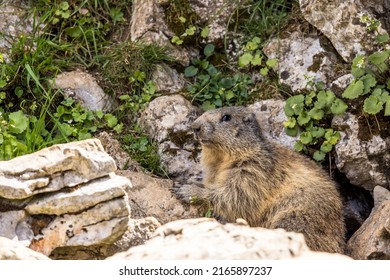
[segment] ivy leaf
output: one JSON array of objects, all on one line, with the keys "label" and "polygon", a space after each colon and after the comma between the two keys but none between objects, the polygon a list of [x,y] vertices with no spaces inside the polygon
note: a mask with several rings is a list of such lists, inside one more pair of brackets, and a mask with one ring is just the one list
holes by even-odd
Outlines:
[{"label": "ivy leaf", "polygon": [[311,109],[308,114],[312,119],[317,120],[321,120],[324,116],[324,111],[321,109],[315,107]]},{"label": "ivy leaf", "polygon": [[201,106],[204,111],[208,111],[216,108],[215,104],[213,104],[209,101],[205,101],[202,105],[203,106]]},{"label": "ivy leaf", "polygon": [[310,93],[305,96],[305,105],[309,106],[310,105],[312,104],[313,100],[313,99],[316,95],[317,94],[313,91],[310,92]]},{"label": "ivy leaf", "polygon": [[325,157],[326,154],[320,151],[316,151],[313,155],[313,159],[319,162],[320,161],[322,161],[326,158]]},{"label": "ivy leaf", "polygon": [[294,144],[294,148],[293,146],[294,151],[299,152],[301,152],[303,150],[304,146],[301,141],[296,141]]},{"label": "ivy leaf", "polygon": [[10,132],[15,134],[19,134],[23,132],[27,129],[28,119],[20,109],[19,111],[13,112],[9,114],[9,130]]},{"label": "ivy leaf", "polygon": [[386,51],[378,51],[380,52],[376,52],[368,56],[368,61],[377,66],[382,64],[386,62],[386,61],[389,57],[389,53]]},{"label": "ivy leaf", "polygon": [[330,107],[335,98],[335,94],[332,91],[328,90],[326,91],[322,90],[317,94],[317,98],[316,107],[320,109],[327,107]]},{"label": "ivy leaf", "polygon": [[310,117],[306,111],[302,111],[299,115],[297,119],[299,125],[302,126],[303,126],[309,122],[311,118]]},{"label": "ivy leaf", "polygon": [[271,68],[275,68],[277,66],[278,62],[278,60],[276,59],[269,59],[266,61],[266,65]]},{"label": "ivy leaf", "polygon": [[190,35],[194,35],[196,30],[196,27],[194,26],[189,26],[187,29],[186,27],[185,34]]},{"label": "ivy leaf", "polygon": [[213,44],[207,44],[204,49],[204,55],[207,57],[209,57],[214,53],[215,47]]},{"label": "ivy leaf", "polygon": [[364,75],[365,74],[365,70],[364,69],[366,66],[366,59],[364,55],[358,55],[353,59],[352,64],[352,68],[351,72],[352,74],[356,79]]},{"label": "ivy leaf", "polygon": [[258,43],[257,43],[252,40],[253,41],[250,41],[246,44],[245,49],[249,51],[253,51],[257,49],[259,47]]},{"label": "ivy leaf", "polygon": [[65,33],[69,36],[73,38],[77,38],[81,36],[82,35],[82,31],[79,26],[76,25],[76,26],[66,28],[65,31]]},{"label": "ivy leaf", "polygon": [[190,67],[185,68],[184,75],[186,77],[194,77],[198,72],[198,68],[197,68],[193,66],[188,66]]},{"label": "ivy leaf", "polygon": [[333,149],[333,145],[328,141],[324,141],[320,148],[320,152],[321,151],[325,153],[328,153],[329,152]]},{"label": "ivy leaf", "polygon": [[171,39],[171,42],[175,44],[179,45],[183,44],[183,40],[181,39],[177,36],[173,36]]},{"label": "ivy leaf", "polygon": [[301,133],[300,136],[300,142],[301,140],[302,144],[305,144],[306,145],[311,143],[313,139],[312,134],[308,131],[305,132]]},{"label": "ivy leaf", "polygon": [[382,34],[375,37],[377,38],[375,38],[377,42],[381,43],[385,43],[389,41],[389,39],[390,39],[388,34],[386,33],[384,34]]},{"label": "ivy leaf", "polygon": [[231,88],[234,84],[233,80],[230,78],[223,78],[219,81],[219,85],[224,88],[227,89]]},{"label": "ivy leaf", "polygon": [[364,88],[364,84],[363,82],[359,80],[355,80],[346,88],[342,95],[344,98],[351,99],[355,99],[360,96],[363,92]]},{"label": "ivy leaf", "polygon": [[253,58],[253,55],[250,53],[247,52],[245,53],[239,57],[239,58],[238,62],[240,67],[245,67],[249,65]]},{"label": "ivy leaf", "polygon": [[348,109],[348,105],[340,99],[338,98],[336,98],[332,104],[331,107],[331,112],[335,115],[340,115],[344,113]]},{"label": "ivy leaf", "polygon": [[380,112],[383,108],[383,103],[377,96],[371,95],[364,101],[363,109],[366,113],[371,114],[376,114]]}]

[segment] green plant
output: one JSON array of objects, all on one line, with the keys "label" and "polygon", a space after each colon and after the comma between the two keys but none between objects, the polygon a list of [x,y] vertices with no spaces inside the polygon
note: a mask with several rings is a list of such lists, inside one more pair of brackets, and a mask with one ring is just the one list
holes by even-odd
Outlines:
[{"label": "green plant", "polygon": [[193,101],[199,102],[204,110],[208,110],[224,106],[243,105],[251,98],[251,91],[247,89],[254,83],[247,74],[237,73],[232,75],[226,74],[216,68],[209,60],[214,53],[215,48],[213,44],[207,44],[203,50],[204,58],[202,59],[193,59],[191,65],[185,69],[184,74],[186,77],[193,78],[193,83],[188,87],[188,91]]},{"label": "green plant", "polygon": [[251,41],[247,42],[244,48],[244,53],[239,57],[238,64],[240,67],[245,68],[250,66],[255,67],[261,67],[260,72],[263,76],[267,76],[270,69],[275,69],[277,65],[277,59],[265,59],[265,58],[260,49],[260,45],[259,45],[261,41],[259,37],[253,37]]},{"label": "green plant", "polygon": [[321,84],[312,84],[311,90],[307,93],[293,96],[287,99],[285,104],[284,111],[289,120],[284,123],[286,134],[293,137],[297,136],[300,130],[299,138],[294,145],[294,150],[299,151],[307,151],[309,146],[314,148],[313,157],[316,161],[320,161],[324,160],[326,154],[331,151],[340,138],[340,134],[329,127],[327,123],[332,116],[342,114],[347,110],[348,106],[330,90],[325,90]]}]

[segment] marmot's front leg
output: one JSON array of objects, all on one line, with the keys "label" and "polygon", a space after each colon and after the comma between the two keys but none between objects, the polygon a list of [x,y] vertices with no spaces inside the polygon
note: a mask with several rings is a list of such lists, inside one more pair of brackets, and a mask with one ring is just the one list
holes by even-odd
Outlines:
[{"label": "marmot's front leg", "polygon": [[173,191],[179,199],[187,203],[195,203],[200,202],[204,200],[208,200],[209,198],[209,190],[203,187],[203,185],[199,183],[195,183],[191,184],[179,185],[178,184],[174,186]]}]

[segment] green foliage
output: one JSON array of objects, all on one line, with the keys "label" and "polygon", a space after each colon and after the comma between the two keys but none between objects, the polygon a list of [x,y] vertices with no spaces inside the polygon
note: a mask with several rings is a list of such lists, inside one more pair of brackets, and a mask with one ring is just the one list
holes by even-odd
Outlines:
[{"label": "green foliage", "polygon": [[239,73],[232,75],[226,74],[216,68],[209,60],[214,53],[215,48],[213,44],[207,44],[203,51],[204,59],[192,59],[192,64],[185,69],[184,74],[187,77],[193,79],[193,83],[188,87],[188,91],[191,96],[192,100],[201,104],[204,110],[209,110],[224,106],[241,105],[245,104],[251,98],[251,93],[248,89],[253,83],[248,75]]},{"label": "green foliage", "polygon": [[342,114],[346,111],[348,107],[341,99],[336,97],[332,91],[323,89],[321,85],[314,85],[308,93],[293,96],[287,99],[284,110],[288,120],[284,123],[286,134],[293,137],[297,136],[300,130],[299,140],[294,144],[294,150],[299,152],[308,150],[307,147],[309,146],[316,150],[313,153],[313,158],[317,161],[321,161],[325,159],[325,155],[331,151],[340,138],[340,134],[332,129],[323,127],[332,116]]}]

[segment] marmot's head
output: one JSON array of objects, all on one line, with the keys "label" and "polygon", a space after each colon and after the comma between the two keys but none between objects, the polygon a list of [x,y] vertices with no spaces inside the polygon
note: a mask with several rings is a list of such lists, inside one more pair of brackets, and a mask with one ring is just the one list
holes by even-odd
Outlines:
[{"label": "marmot's head", "polygon": [[259,125],[253,113],[244,107],[227,107],[208,111],[195,120],[192,126],[195,136],[200,142],[204,146],[212,148],[217,148],[230,151],[234,151],[251,148],[258,145],[263,139]]}]

